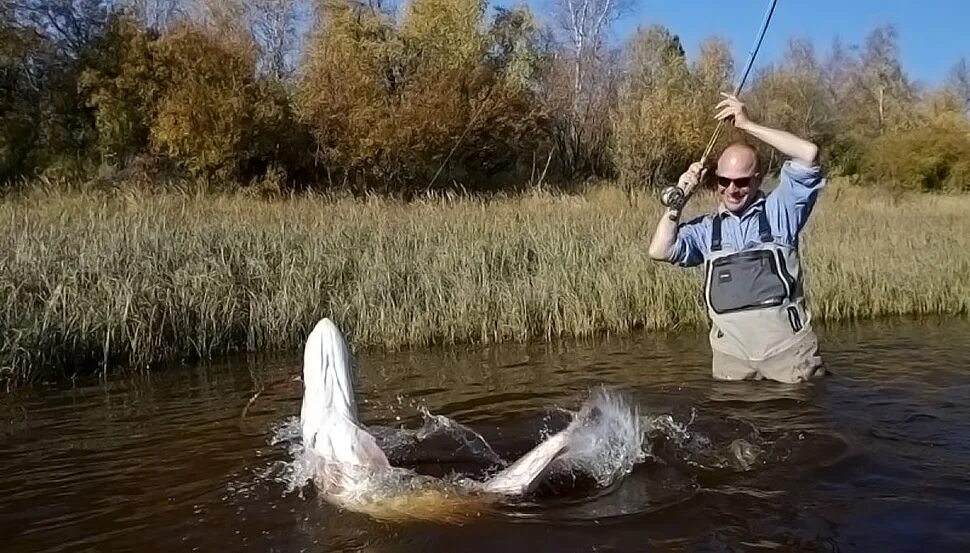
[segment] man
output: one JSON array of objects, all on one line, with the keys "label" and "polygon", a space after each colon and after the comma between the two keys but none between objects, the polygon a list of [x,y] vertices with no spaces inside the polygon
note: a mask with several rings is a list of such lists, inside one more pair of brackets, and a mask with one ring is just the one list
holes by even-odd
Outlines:
[{"label": "man", "polygon": [[[722,94],[726,98],[717,105],[717,119],[731,120],[736,128],[769,145],[790,158],[781,169],[779,186],[766,196],[760,189],[762,174],[756,151],[747,144],[731,144],[720,156],[716,170],[719,205],[715,212],[681,224],[679,207],[667,209],[658,225],[648,251],[652,258],[688,268],[705,262],[705,298],[712,324],[710,335],[713,378],[727,380],[766,379],[793,384],[824,374],[818,354],[818,344],[806,306],[798,248],[799,237],[825,181],[817,162],[818,146],[792,134],[755,123],[747,115],[744,104],[732,95]],[[707,171],[696,162],[681,177],[677,186],[690,192]]]}]

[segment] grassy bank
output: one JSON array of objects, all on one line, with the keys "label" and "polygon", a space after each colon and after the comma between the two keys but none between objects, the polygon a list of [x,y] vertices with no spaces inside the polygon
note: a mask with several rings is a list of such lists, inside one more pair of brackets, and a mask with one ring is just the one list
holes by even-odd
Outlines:
[{"label": "grassy bank", "polygon": [[[681,270],[649,261],[645,249],[660,209],[646,194],[631,201],[615,188],[602,187],[580,196],[536,195],[497,200],[430,200],[406,205],[389,200],[302,198],[269,202],[245,197],[133,194],[109,197],[78,193],[38,193],[0,203],[0,360],[4,377],[20,382],[121,366],[142,367],[156,361],[244,350],[298,349],[312,324],[323,315],[337,319],[355,345],[399,346],[462,341],[489,342],[704,325],[698,272]],[[880,192],[833,186],[822,198],[804,241],[812,308],[820,319],[920,313],[967,313],[970,294],[970,196],[888,198]]]}]

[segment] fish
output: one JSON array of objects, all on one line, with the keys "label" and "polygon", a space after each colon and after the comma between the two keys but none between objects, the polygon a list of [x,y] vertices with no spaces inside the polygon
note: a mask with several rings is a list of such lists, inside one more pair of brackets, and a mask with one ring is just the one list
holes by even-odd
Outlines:
[{"label": "fish", "polygon": [[305,343],[303,365],[303,394],[300,415],[300,426],[304,449],[312,458],[314,485],[325,500],[341,508],[366,514],[383,521],[426,520],[458,522],[492,511],[497,502],[530,494],[542,482],[570,450],[577,425],[572,424],[545,439],[512,463],[495,474],[481,480],[465,478],[452,482],[420,474],[405,468],[392,466],[377,440],[360,421],[354,389],[355,372],[353,360],[345,337],[330,318],[322,318],[312,329]]}]

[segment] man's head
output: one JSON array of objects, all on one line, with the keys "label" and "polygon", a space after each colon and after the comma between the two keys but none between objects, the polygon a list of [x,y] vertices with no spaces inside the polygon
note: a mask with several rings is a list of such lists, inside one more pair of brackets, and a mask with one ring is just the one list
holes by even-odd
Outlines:
[{"label": "man's head", "polygon": [[761,183],[760,165],[756,151],[752,146],[742,143],[735,143],[728,146],[723,152],[718,161],[716,172],[718,194],[724,206],[730,211],[737,213],[743,211],[757,196]]}]

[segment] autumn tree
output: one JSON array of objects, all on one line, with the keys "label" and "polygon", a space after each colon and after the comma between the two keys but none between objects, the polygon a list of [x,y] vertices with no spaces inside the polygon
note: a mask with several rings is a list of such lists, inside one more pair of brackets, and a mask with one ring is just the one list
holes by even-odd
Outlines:
[{"label": "autumn tree", "polygon": [[489,28],[484,21],[484,4],[477,0],[415,0],[405,11],[399,24],[377,7],[332,0],[324,4],[324,22],[312,41],[300,87],[300,112],[313,130],[331,175],[339,174],[362,186],[379,186],[389,190],[424,189],[456,180],[469,186],[482,177],[511,168],[522,155],[521,148],[535,142],[538,126],[532,96],[537,68],[530,47],[533,24],[527,11],[502,11]]},{"label": "autumn tree", "polygon": [[946,78],[946,89],[957,98],[963,102],[964,109],[969,116],[970,114],[970,65],[968,65],[966,58],[962,58],[955,63],[949,71]]},{"label": "autumn tree", "polygon": [[96,39],[90,47],[86,63],[79,79],[79,89],[83,95],[87,106],[93,109],[99,155],[102,159],[123,165],[135,155],[147,151],[155,107],[166,84],[159,81],[153,48],[158,37],[131,16],[121,13],[112,17],[104,33]]},{"label": "autumn tree", "polygon": [[[830,144],[836,129],[835,99],[826,86],[825,68],[816,55],[812,43],[803,39],[792,39],[782,59],[778,64],[770,64],[760,71],[751,88],[750,101],[753,115],[766,125],[783,129],[822,145]],[[772,149],[766,153],[769,171],[783,161],[777,158],[777,152]]]},{"label": "autumn tree", "polygon": [[185,16],[185,6],[181,0],[122,0],[121,6],[147,29],[159,32],[166,30],[179,19]]},{"label": "autumn tree", "polygon": [[0,167],[0,183],[6,182],[25,171],[35,150],[38,137],[37,129],[39,124],[40,114],[38,103],[41,93],[37,85],[40,75],[36,74],[31,59],[38,46],[35,37],[15,23],[12,4],[5,2],[0,5],[0,114]]},{"label": "autumn tree", "polygon": [[653,26],[637,31],[626,46],[625,75],[615,117],[614,150],[621,180],[626,187],[644,186],[661,186],[671,183],[691,162],[699,159],[716,123],[713,109],[720,98],[720,93],[729,90],[733,72],[733,63],[727,43],[720,39],[712,39],[702,44],[698,58],[692,65],[688,63],[678,37],[662,26]]},{"label": "autumn tree", "polygon": [[838,81],[832,84],[840,109],[840,120],[844,128],[857,139],[871,138],[882,134],[912,127],[917,122],[915,110],[916,90],[903,70],[899,58],[897,30],[891,26],[880,26],[869,33],[858,56],[848,59]]},{"label": "autumn tree", "polygon": [[156,47],[156,76],[165,87],[159,96],[151,129],[151,144],[156,151],[179,161],[195,175],[225,179],[243,177],[275,163],[289,149],[286,144],[301,132],[292,123],[285,95],[275,85],[256,78],[255,59],[252,51],[231,38],[226,41],[191,24],[182,24],[158,40]]},{"label": "autumn tree", "polygon": [[253,37],[259,53],[257,70],[262,74],[272,76],[279,80],[289,79],[294,74],[301,42],[297,27],[305,23],[303,15],[308,7],[305,2],[294,0],[250,0],[249,19]]},{"label": "autumn tree", "polygon": [[665,182],[687,160],[689,146],[696,142],[695,137],[683,133],[694,124],[695,118],[690,100],[691,75],[679,38],[660,25],[637,30],[626,46],[625,78],[622,84],[615,117],[614,150],[621,180],[626,188],[631,188],[637,185],[656,185]]}]

